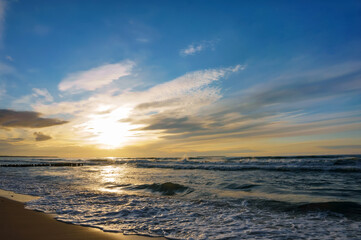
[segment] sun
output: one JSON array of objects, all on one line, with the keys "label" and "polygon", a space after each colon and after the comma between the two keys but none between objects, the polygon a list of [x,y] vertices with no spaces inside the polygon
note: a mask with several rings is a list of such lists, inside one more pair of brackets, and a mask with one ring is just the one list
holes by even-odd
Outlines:
[{"label": "sun", "polygon": [[122,121],[120,120],[128,117],[131,109],[125,108],[117,108],[117,109],[107,113],[101,114],[92,114],[88,116],[88,120],[83,124],[85,131],[91,135],[89,139],[88,139],[91,143],[96,144],[99,148],[108,149],[113,149],[122,147],[127,144],[134,140],[134,137],[139,133],[135,129],[139,127],[139,125],[132,125],[131,123]]}]

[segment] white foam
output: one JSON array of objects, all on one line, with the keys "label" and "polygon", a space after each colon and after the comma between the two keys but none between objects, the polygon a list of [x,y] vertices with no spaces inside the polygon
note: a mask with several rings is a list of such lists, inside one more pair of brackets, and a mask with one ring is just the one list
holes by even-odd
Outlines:
[{"label": "white foam", "polygon": [[29,208],[49,212],[55,211],[59,220],[72,223],[97,227],[109,231],[117,231],[129,234],[140,234],[152,236],[163,236],[173,239],[265,239],[273,238],[280,239],[298,238],[317,239],[328,239],[332,238],[347,239],[357,238],[360,233],[361,223],[344,218],[329,218],[327,214],[315,213],[300,215],[295,215],[283,213],[277,213],[248,207],[244,202],[236,207],[222,206],[221,201],[216,204],[208,201],[197,202],[167,198],[156,198],[126,195],[127,196],[101,195],[83,193],[75,196],[69,195],[62,199],[53,197],[32,201],[28,206]]}]

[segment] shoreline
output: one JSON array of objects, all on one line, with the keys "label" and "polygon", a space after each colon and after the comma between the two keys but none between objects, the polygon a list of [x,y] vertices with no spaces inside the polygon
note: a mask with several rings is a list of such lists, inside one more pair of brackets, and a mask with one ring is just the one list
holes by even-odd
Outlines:
[{"label": "shoreline", "polygon": [[126,235],[119,233],[105,232],[96,228],[82,226],[69,223],[66,223],[56,220],[52,215],[41,212],[25,209],[25,202],[38,198],[37,197],[15,193],[10,191],[0,190],[0,239],[17,240],[164,240],[167,238],[157,237],[149,237],[137,235]]}]

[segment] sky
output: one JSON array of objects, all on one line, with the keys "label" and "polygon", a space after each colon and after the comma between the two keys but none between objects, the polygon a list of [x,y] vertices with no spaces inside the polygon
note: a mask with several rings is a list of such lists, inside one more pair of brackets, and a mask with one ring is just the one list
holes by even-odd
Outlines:
[{"label": "sky", "polygon": [[357,0],[337,1],[216,1],[212,0],[176,1],[92,1],[0,0],[0,155],[40,155],[70,157],[109,157],[190,156],[209,155],[242,156],[340,154],[361,154],[361,2]]}]

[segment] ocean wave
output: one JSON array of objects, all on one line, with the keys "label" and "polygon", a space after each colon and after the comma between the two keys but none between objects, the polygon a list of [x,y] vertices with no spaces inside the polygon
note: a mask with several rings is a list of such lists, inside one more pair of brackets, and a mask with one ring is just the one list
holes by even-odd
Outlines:
[{"label": "ocean wave", "polygon": [[246,190],[244,191],[250,190],[256,187],[260,186],[261,185],[253,184],[242,184],[230,183],[232,184],[227,184],[223,187],[226,189],[237,190]]},{"label": "ocean wave", "polygon": [[200,170],[228,171],[248,171],[253,170],[276,171],[281,171],[304,172],[308,171],[317,172],[323,172],[325,171],[345,173],[354,172],[361,172],[361,166],[309,166],[299,165],[301,166],[293,165],[272,165],[258,164],[253,165],[245,164],[246,165],[238,164],[204,164],[200,163],[184,164],[169,164],[159,163],[161,164],[153,163],[140,163],[135,163],[136,167],[143,168],[168,168],[178,170],[184,169],[193,170],[197,169]]},{"label": "ocean wave", "polygon": [[192,191],[191,188],[184,186],[180,184],[169,182],[168,182],[160,184],[158,183],[149,184],[135,185],[126,186],[125,189],[132,190],[149,190],[153,192],[158,192],[162,194],[163,195],[169,196],[174,195],[177,193],[190,192]]},{"label": "ocean wave", "polygon": [[361,220],[361,205],[357,203],[353,202],[333,201],[335,202],[325,202],[309,203],[301,204],[292,209],[297,211],[308,212],[313,212],[317,211],[318,212],[320,211],[325,212],[323,211],[329,212],[338,213],[349,218],[354,219]]},{"label": "ocean wave", "polygon": [[[284,213],[302,215],[306,215],[311,213],[324,214],[330,216],[341,218],[345,217],[349,219],[360,221],[361,219],[361,204],[355,202],[349,201],[336,201],[314,202],[309,202],[297,203],[293,202],[281,201],[262,199],[251,199],[253,200],[247,201],[247,205],[251,207],[257,208],[261,210],[268,210],[274,212],[280,213]],[[238,204],[240,202],[238,199]]]},{"label": "ocean wave", "polygon": [[118,164],[129,164],[138,168],[155,168],[184,169],[190,169],[224,171],[245,171],[254,170],[277,171],[298,171],[302,172],[309,171],[320,171],[343,172],[347,173],[352,172],[361,172],[361,158],[358,156],[312,156],[307,158],[295,157],[267,157],[247,158],[241,157],[225,158],[193,158],[186,159],[164,158],[159,158],[125,159],[118,159],[113,163]]}]

